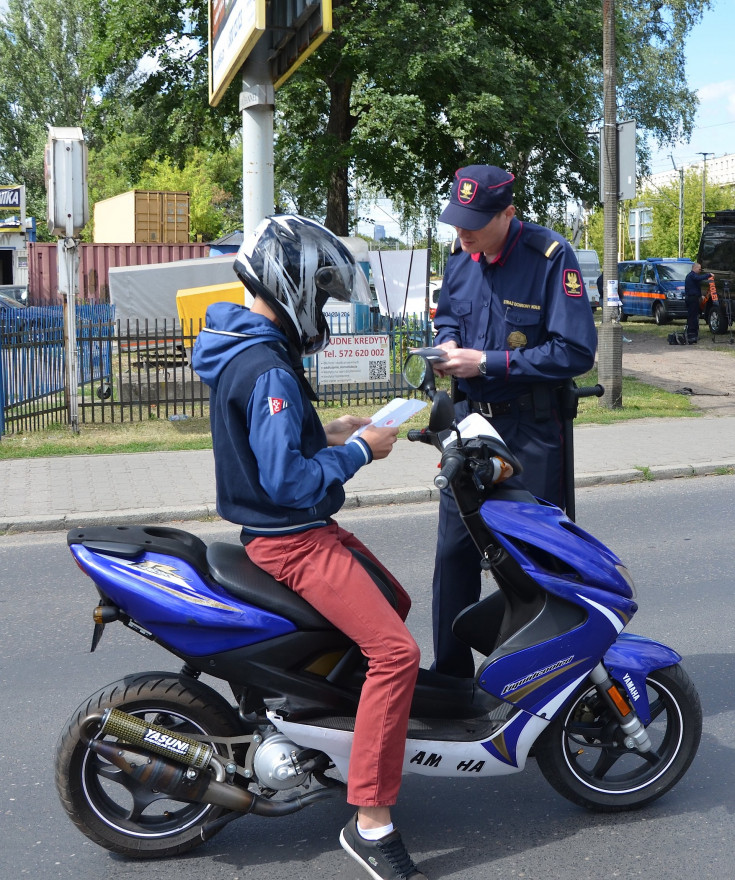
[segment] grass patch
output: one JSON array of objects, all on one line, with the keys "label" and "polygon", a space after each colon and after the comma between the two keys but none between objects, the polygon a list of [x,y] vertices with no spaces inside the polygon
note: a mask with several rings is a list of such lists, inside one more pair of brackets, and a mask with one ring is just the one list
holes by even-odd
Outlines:
[{"label": "grass patch", "polygon": [[[610,424],[633,419],[652,418],[698,417],[702,414],[693,407],[688,397],[684,395],[667,392],[631,377],[622,377],[622,393],[623,407],[616,409],[609,409],[600,405],[599,398],[584,398],[579,401],[579,413],[576,424]],[[576,380],[578,386],[594,385],[598,381],[596,368]]]},{"label": "grass patch", "polygon": [[129,453],[212,448],[208,417],[193,417],[183,421],[171,422],[167,420],[151,419],[141,422],[100,425],[82,425],[76,436],[67,425],[55,425],[44,431],[13,435],[5,435],[0,442],[0,460],[7,459],[90,454]]}]

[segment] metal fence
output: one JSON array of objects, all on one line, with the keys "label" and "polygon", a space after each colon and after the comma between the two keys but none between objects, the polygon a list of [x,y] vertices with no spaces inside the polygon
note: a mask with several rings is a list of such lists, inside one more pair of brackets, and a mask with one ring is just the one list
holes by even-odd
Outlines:
[{"label": "metal fence", "polygon": [[[77,407],[79,425],[131,422],[154,418],[173,419],[208,415],[208,389],[191,367],[191,351],[200,327],[184,327],[175,319],[150,322],[114,321],[111,307],[97,306],[85,308],[109,311],[85,312],[82,306],[77,328],[78,361],[80,365]],[[54,424],[69,424],[68,404],[64,388],[64,366],[63,317],[49,315],[45,320],[27,324],[24,329],[0,322],[0,433],[15,434],[42,430]],[[372,332],[388,335],[390,342],[389,369],[384,381],[331,384],[320,383],[318,358],[306,362],[306,375],[320,397],[317,406],[347,406],[378,403],[411,393],[400,372],[409,347],[430,344],[431,326],[427,316],[412,316],[404,319],[375,316]],[[334,335],[342,333],[338,324],[331,329]],[[45,312],[49,309],[23,310],[24,317],[30,311]]]}]

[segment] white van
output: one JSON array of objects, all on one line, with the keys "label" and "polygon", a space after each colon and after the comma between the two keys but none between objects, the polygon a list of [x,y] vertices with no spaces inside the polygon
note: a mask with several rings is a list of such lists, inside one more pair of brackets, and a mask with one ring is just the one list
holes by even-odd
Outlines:
[{"label": "white van", "polygon": [[596,251],[592,249],[575,249],[574,252],[577,258],[580,268],[585,288],[593,311],[597,309],[600,304],[599,299],[599,292],[597,286],[597,279],[601,273],[601,269],[599,259]]}]

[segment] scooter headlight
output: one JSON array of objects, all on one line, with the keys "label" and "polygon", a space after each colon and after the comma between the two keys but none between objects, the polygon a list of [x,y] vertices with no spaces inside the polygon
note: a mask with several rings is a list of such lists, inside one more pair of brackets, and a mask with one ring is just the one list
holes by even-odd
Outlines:
[{"label": "scooter headlight", "polygon": [[637,592],[635,584],[631,575],[627,568],[621,564],[617,564],[615,567],[618,572],[628,585],[631,590],[633,599],[637,598]]}]

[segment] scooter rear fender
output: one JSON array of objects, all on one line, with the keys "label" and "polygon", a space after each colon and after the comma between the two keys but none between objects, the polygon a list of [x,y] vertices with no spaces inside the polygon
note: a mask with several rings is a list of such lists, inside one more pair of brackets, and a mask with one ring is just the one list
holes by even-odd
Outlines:
[{"label": "scooter rear fender", "polygon": [[643,724],[647,725],[652,719],[646,685],[646,677],[653,671],[679,663],[682,658],[676,651],[658,642],[633,634],[621,633],[603,657],[603,662],[611,677],[625,688],[638,716]]}]

